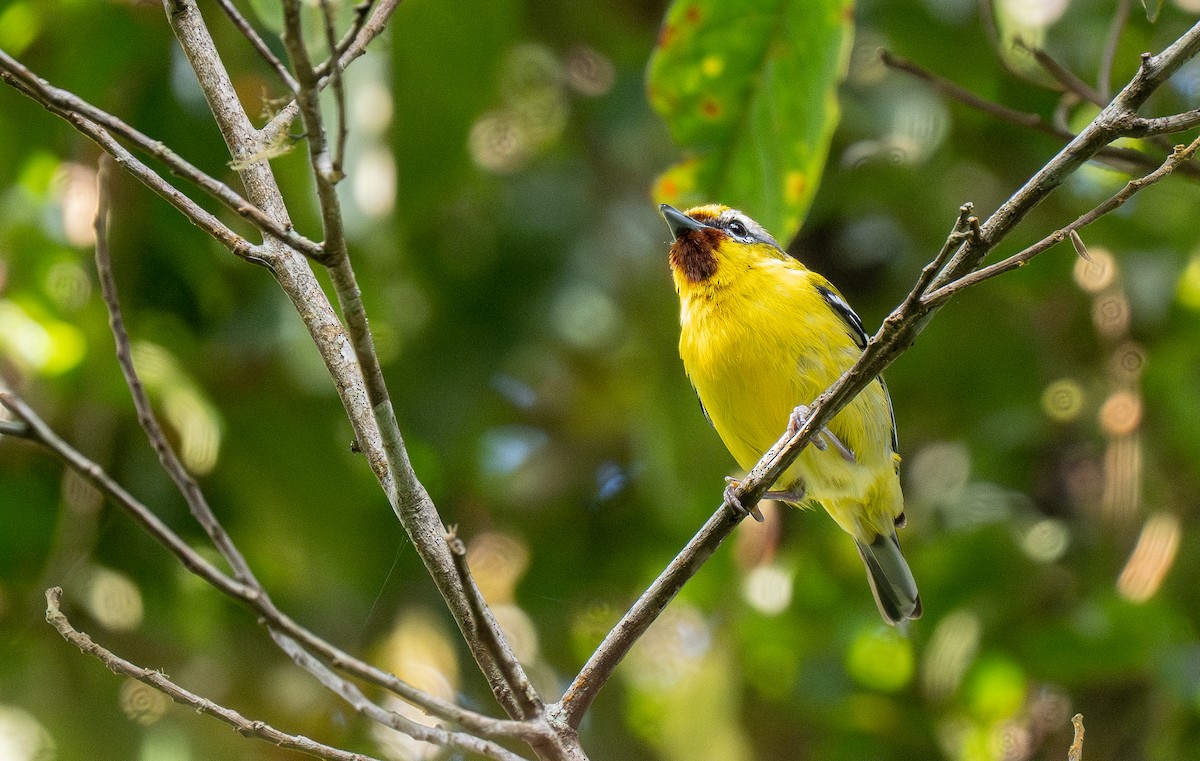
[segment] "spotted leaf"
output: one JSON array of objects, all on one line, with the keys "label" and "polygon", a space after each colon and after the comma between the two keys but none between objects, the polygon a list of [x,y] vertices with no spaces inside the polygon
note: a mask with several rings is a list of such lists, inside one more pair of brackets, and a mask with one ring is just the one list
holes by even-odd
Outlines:
[{"label": "spotted leaf", "polygon": [[851,0],[675,0],[668,10],[648,72],[649,101],[667,123],[675,140],[687,153],[683,162],[662,174],[653,188],[657,201],[681,205],[717,201],[746,211],[785,243],[796,234],[813,197],[838,117],[836,89],[845,69],[853,29]]}]

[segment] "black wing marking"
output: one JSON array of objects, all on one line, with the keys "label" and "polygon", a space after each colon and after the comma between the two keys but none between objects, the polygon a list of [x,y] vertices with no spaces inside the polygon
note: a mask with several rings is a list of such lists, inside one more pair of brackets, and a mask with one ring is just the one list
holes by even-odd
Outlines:
[{"label": "black wing marking", "polygon": [[889,414],[891,429],[891,443],[893,452],[898,454],[898,434],[893,405],[885,381],[881,375],[877,379],[881,386],[886,401]]},{"label": "black wing marking", "polygon": [[[869,340],[862,321],[849,305],[833,289],[817,284],[816,288],[826,301],[848,326],[851,330],[851,334],[859,348],[865,349]],[[898,454],[898,436],[893,407],[890,396],[882,376],[878,377],[887,405],[891,428],[891,441],[893,452]]]},{"label": "black wing marking", "polygon": [[[712,420],[704,405],[702,400],[697,395],[697,400],[700,406],[702,412],[706,420],[715,431],[715,425]],[[894,428],[894,422],[893,424],[893,430]]]},{"label": "black wing marking", "polygon": [[823,285],[817,285],[816,289],[842,320],[846,323],[857,346],[862,349],[866,348],[868,341],[868,337],[861,319],[845,301],[842,297],[830,288]]}]

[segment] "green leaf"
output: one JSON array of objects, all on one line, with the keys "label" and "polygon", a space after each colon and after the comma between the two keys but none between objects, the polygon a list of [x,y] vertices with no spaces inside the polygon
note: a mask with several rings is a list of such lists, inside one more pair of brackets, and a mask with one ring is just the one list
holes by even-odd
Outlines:
[{"label": "green leaf", "polygon": [[648,71],[648,90],[651,104],[666,121],[676,142],[687,151],[687,158],[658,177],[654,190],[656,201],[685,206],[705,202],[719,202],[744,210],[785,243],[796,234],[816,190],[839,114],[836,88],[845,71],[853,28],[852,0],[676,0],[669,8]]},{"label": "green leaf", "polygon": [[1142,0],[1142,3],[1147,16],[1148,21],[1152,23],[1156,22],[1163,6],[1163,0]]}]

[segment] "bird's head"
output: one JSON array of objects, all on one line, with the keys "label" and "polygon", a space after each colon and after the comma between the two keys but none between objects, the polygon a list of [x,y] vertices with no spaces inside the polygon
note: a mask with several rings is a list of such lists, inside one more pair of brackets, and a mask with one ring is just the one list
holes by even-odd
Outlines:
[{"label": "bird's head", "polygon": [[759,224],[740,211],[718,204],[702,205],[683,211],[662,203],[659,208],[671,230],[674,239],[670,250],[669,261],[678,288],[718,283],[737,271],[750,267],[764,260],[786,260],[787,255],[772,236]]}]

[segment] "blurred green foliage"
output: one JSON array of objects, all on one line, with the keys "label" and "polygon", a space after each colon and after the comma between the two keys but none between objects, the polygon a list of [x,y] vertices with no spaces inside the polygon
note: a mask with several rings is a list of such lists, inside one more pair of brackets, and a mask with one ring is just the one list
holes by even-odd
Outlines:
[{"label": "blurred green foliage", "polygon": [[[822,514],[769,511],[767,524],[743,525],[647,634],[589,713],[582,737],[593,759],[1064,759],[1073,711],[1086,714],[1088,759],[1190,759],[1200,753],[1200,461],[1200,258],[1196,182],[1172,177],[1084,232],[1095,262],[1082,264],[1067,246],[955,300],[888,374],[899,426],[910,521],[904,544],[923,593],[926,614],[903,639],[880,623],[852,548]],[[467,539],[485,591],[544,691],[560,691],[609,626],[717,505],[732,462],[702,416],[676,356],[677,305],[665,264],[668,234],[649,199],[655,177],[682,157],[647,101],[644,75],[666,8],[665,3],[405,0],[386,40],[349,71],[353,125],[345,195],[353,253],[413,461],[443,514]],[[127,320],[156,404],[219,514],[281,606],[333,642],[485,711],[496,709],[364,463],[348,449],[351,433],[313,347],[269,276],[222,251],[140,185],[117,176],[112,245]],[[44,587],[61,584],[74,622],[116,652],[254,718],[376,756],[418,758],[424,751],[369,729],[274,650],[251,616],[193,579],[141,531],[39,451],[0,440],[0,758],[120,759],[295,758],[129,685],[63,642],[42,620]],[[881,45],[1006,105],[1050,116],[1058,99],[1015,45],[995,53],[969,0],[867,0],[858,4],[838,128],[812,209],[791,251],[834,281],[871,327],[900,300],[967,200],[987,214],[1059,148],[1053,139],[962,108],[878,63]],[[96,148],[7,87],[0,91],[0,374],[81,450],[101,463],[197,547],[205,544],[141,436],[116,366],[89,256]],[[235,181],[198,89],[156,4],[0,0],[0,45],[46,78],[119,115],[216,175]],[[1105,3],[1010,3],[997,34],[1041,45],[1093,83],[1112,11]],[[999,254],[1034,240],[1112,193],[1126,178],[1089,165],[1034,212]],[[254,111],[283,90],[215,7],[203,7],[243,101]],[[1162,49],[1195,19],[1170,2],[1153,25],[1136,6],[1117,52],[1114,84],[1128,80],[1142,51]],[[302,150],[274,161],[301,231],[318,229]],[[1150,104],[1157,114],[1197,107],[1200,65],[1191,63]]]}]

